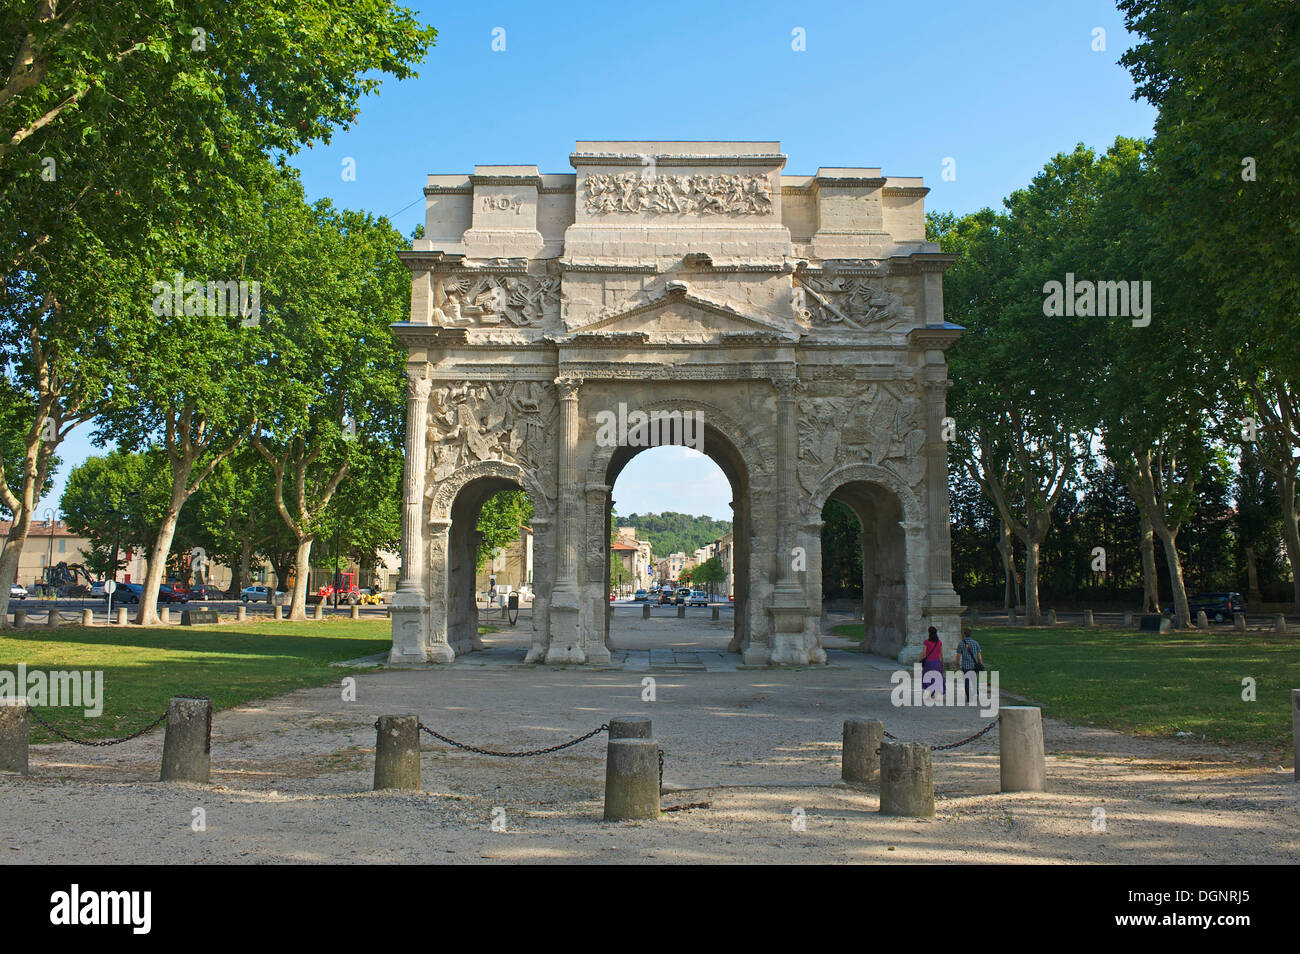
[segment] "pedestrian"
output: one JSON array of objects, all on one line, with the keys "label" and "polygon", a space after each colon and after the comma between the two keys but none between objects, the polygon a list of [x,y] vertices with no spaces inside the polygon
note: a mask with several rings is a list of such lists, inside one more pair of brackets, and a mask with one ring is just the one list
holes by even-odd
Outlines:
[{"label": "pedestrian", "polygon": [[957,647],[958,657],[965,687],[966,697],[969,704],[978,704],[978,673],[984,670],[980,644],[972,638],[971,629],[964,629]]},{"label": "pedestrian", "polygon": [[930,626],[928,632],[928,636],[923,645],[922,689],[926,689],[942,698],[946,698],[944,688],[944,675],[942,645],[936,627]]}]

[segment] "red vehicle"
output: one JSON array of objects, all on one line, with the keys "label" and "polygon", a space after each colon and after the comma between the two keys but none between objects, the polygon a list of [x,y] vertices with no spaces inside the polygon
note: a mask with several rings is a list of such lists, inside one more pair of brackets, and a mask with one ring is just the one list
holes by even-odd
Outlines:
[{"label": "red vehicle", "polygon": [[[345,572],[337,575],[340,581],[339,590],[339,602],[355,605],[360,603],[361,596],[355,573]],[[335,588],[332,583],[319,587],[318,596],[322,602],[333,602],[335,595]]]}]

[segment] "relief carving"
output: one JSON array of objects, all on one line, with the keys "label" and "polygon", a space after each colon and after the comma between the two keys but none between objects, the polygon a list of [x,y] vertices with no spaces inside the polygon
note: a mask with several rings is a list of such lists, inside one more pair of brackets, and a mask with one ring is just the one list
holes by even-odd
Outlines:
[{"label": "relief carving", "polygon": [[853,461],[889,467],[910,487],[923,480],[926,461],[922,452],[926,439],[923,407],[912,388],[886,383],[867,383],[858,397],[819,397],[806,399],[800,403],[798,478],[805,489],[811,491],[824,474],[836,467]]},{"label": "relief carving", "polygon": [[544,404],[549,396],[543,382],[511,381],[435,387],[430,404],[428,441],[430,481],[436,485],[458,469],[475,461],[510,460],[535,471],[546,458],[546,442],[543,437],[547,412]]},{"label": "relief carving", "polygon": [[479,276],[461,275],[442,278],[435,285],[433,323],[445,327],[490,326],[506,323],[521,327],[558,322],[560,313],[560,282],[558,278],[488,274]]},{"label": "relief carving", "polygon": [[643,175],[637,171],[617,174],[597,174],[585,176],[586,210],[591,213],[710,214],[766,214],[772,211],[771,185],[767,176],[730,174],[702,175]]},{"label": "relief carving", "polygon": [[835,328],[849,327],[866,330],[890,331],[915,325],[914,309],[903,305],[901,296],[883,288],[876,280],[842,276],[826,277],[807,276],[798,278],[793,297],[795,318],[806,327]]}]

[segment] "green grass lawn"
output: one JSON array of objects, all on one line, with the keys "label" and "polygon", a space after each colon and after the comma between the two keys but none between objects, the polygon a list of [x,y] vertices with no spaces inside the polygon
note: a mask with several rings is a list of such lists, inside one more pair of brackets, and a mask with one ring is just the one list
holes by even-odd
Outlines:
[{"label": "green grass lawn", "polygon": [[[986,666],[999,672],[1000,689],[1041,706],[1047,716],[1073,723],[1106,727],[1138,735],[1171,737],[1181,730],[1220,743],[1247,743],[1268,749],[1291,750],[1291,689],[1300,687],[1300,639],[1269,633],[1200,632],[1196,631],[1157,634],[1098,629],[975,627],[973,635],[981,645]],[[1255,679],[1256,702],[1242,701],[1243,678]],[[835,634],[848,636],[855,626],[835,626]]]},{"label": "green grass lawn", "polygon": [[[188,627],[69,627],[50,632],[42,627],[0,635],[0,668],[14,671],[21,662],[30,670],[103,670],[104,712],[99,718],[85,718],[81,709],[53,708],[38,710],[44,719],[79,738],[119,737],[139,729],[165,710],[171,695],[209,696],[217,710],[307,687],[338,682],[351,672],[328,664],[386,651],[391,644],[391,622],[386,619],[361,621],[260,622]],[[55,741],[33,723],[32,742]]]}]

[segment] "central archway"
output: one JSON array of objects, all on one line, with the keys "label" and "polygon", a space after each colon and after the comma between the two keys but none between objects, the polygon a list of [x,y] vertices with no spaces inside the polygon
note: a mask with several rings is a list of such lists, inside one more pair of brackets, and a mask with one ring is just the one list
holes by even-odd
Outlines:
[{"label": "central archway", "polygon": [[[733,549],[733,630],[726,652],[742,653],[754,637],[753,600],[754,485],[763,473],[760,455],[740,427],[726,418],[716,407],[692,401],[662,401],[637,406],[646,413],[679,411],[685,414],[700,413],[702,423],[702,441],[694,448],[714,462],[726,477],[731,489]],[[603,610],[593,622],[598,626],[599,641],[608,647],[610,636],[610,614],[608,608],[610,548],[613,502],[610,490],[630,461],[653,446],[682,445],[680,440],[645,446],[621,441],[608,447],[597,446],[587,472],[589,486],[605,486],[601,519],[592,521],[593,513],[588,516],[589,547],[603,555],[604,576],[599,593]]]}]

